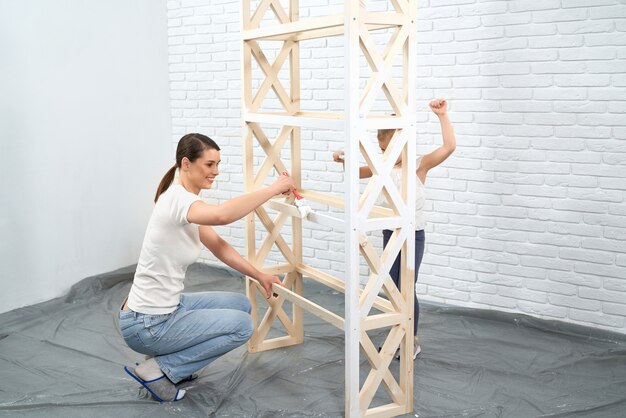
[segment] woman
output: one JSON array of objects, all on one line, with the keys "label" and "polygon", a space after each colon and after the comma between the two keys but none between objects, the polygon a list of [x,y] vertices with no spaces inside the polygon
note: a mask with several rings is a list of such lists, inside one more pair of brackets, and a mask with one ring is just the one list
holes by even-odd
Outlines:
[{"label": "woman", "polygon": [[[424,251],[425,239],[424,229],[427,224],[423,210],[426,194],[425,184],[428,171],[439,165],[453,153],[456,147],[456,138],[447,113],[447,103],[445,99],[436,99],[429,102],[429,107],[438,118],[440,123],[442,134],[442,145],[433,151],[418,158],[416,165],[417,182],[415,208],[415,282],[416,282]],[[419,304],[416,296],[414,302],[414,337],[415,335],[413,359],[422,351],[417,333],[419,318]],[[394,133],[395,129],[384,129],[378,131],[377,138],[380,149],[385,152],[390,143]],[[390,270],[390,275],[396,285],[400,290],[400,256],[398,256]],[[402,178],[401,168],[403,162],[399,158],[391,174],[395,185],[400,189]],[[372,172],[369,166],[359,167],[359,178],[368,178],[372,176]],[[383,230],[383,246],[386,247],[392,235],[393,230]],[[344,162],[342,151],[335,151],[333,155],[334,162]],[[385,199],[381,199],[377,202],[384,206],[390,207]]]},{"label": "woman", "polygon": [[[212,225],[225,225],[240,219],[274,196],[289,193],[295,187],[290,177],[282,175],[269,187],[234,198],[220,205],[210,205],[203,202],[198,195],[202,189],[210,189],[219,171],[220,147],[211,139],[195,132],[181,137],[176,152],[176,163],[164,176],[156,193],[154,209],[148,225],[132,286],[119,314],[121,333],[129,347],[140,353],[148,355],[148,359],[134,368],[125,368],[126,372],[141,384],[160,402],[181,400],[186,393],[174,385],[190,378],[192,373],[204,367],[224,354],[245,343],[252,334],[250,304],[244,295],[227,292],[182,293],[187,267],[197,259],[203,245],[228,266],[259,281],[270,298],[272,284],[281,284],[278,277],[263,273],[249,263],[211,228]],[[179,182],[172,185],[177,170],[179,170]]]}]

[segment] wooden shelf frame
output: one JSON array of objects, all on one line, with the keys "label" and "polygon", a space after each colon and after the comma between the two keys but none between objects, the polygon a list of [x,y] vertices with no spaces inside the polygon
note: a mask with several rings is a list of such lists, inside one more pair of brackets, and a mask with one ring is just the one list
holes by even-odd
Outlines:
[{"label": "wooden shelf frame", "polygon": [[[316,211],[303,218],[292,197],[272,200],[246,218],[247,258],[259,268],[268,273],[284,275],[283,286],[272,286],[277,297],[262,301],[266,306],[264,315],[258,299],[260,286],[250,277],[247,281],[247,293],[250,298],[255,331],[247,347],[252,353],[297,344],[304,342],[303,309],[308,311],[343,331],[345,338],[345,417],[390,417],[411,412],[413,408],[413,335],[415,170],[416,0],[390,0],[393,12],[372,12],[367,10],[367,0],[346,0],[343,14],[299,20],[299,0],[288,0],[288,10],[277,0],[261,0],[252,12],[249,0],[242,0],[242,121],[244,148],[244,179],[246,191],[258,190],[273,173],[289,172],[305,200],[343,209],[344,216]],[[300,41],[341,35],[345,42],[345,109],[341,112],[303,112],[300,108]],[[337,196],[301,189],[301,128],[336,130],[343,133],[345,154],[345,195]],[[305,264],[302,254],[302,221],[322,225],[343,234],[345,243],[345,273],[335,276]],[[304,276],[344,293],[345,309],[343,317],[305,298],[303,292]],[[396,129],[393,139],[381,157],[365,132],[377,129]],[[373,246],[367,232],[388,228],[394,231],[386,247],[380,252]],[[361,195],[358,174],[360,154],[374,173]],[[392,35],[382,52],[372,39],[371,32],[391,28]],[[372,112],[372,106],[382,91],[394,113],[382,115]],[[359,58],[364,57],[372,71],[364,89],[359,88]],[[401,291],[395,286],[388,273],[398,255],[401,261]],[[381,329],[389,331],[379,353],[367,332]],[[276,94],[281,110],[265,111],[262,106],[270,90]],[[401,188],[395,185],[390,175],[399,156],[403,160]],[[272,63],[264,52],[262,41],[270,41],[279,48]],[[362,386],[359,381],[361,352],[371,368]],[[255,60],[264,77],[257,89],[253,91],[252,71]],[[379,390],[385,390],[392,401],[385,405],[371,406]],[[391,74],[398,56],[402,58],[402,82],[400,86]],[[277,248],[285,261],[280,264],[265,264],[272,248]],[[401,355],[399,373],[395,377],[388,367],[399,347]],[[358,275],[362,259],[367,263],[370,273],[362,289]],[[257,219],[265,230],[259,246],[256,241]],[[264,19],[269,12],[278,20],[275,25],[265,25]],[[285,65],[289,65],[287,83],[278,76]],[[261,165],[255,166],[254,149],[263,153]],[[291,224],[290,243],[282,234],[289,220]],[[385,196],[390,208],[378,206],[378,197]],[[276,135],[271,141],[264,129],[267,124]],[[282,161],[283,152],[289,146],[290,161]],[[269,338],[270,331],[286,335]],[[283,307],[291,304],[290,316]]]}]

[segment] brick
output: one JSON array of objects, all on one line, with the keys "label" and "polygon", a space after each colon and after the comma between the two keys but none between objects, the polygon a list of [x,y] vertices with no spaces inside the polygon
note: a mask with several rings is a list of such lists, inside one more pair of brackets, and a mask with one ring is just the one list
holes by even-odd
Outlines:
[{"label": "brick", "polygon": [[526,219],[502,218],[496,218],[496,227],[500,229],[507,230],[527,231],[540,232],[546,231],[547,226],[546,226],[545,222]]},{"label": "brick", "polygon": [[619,267],[604,265],[599,265],[594,263],[576,262],[575,265],[574,271],[579,273],[583,273],[601,276],[609,277],[613,278],[626,279],[626,269]]},{"label": "brick", "polygon": [[533,91],[533,97],[537,100],[583,100],[587,99],[588,90],[583,88],[569,87],[561,87],[557,88],[549,87]]},{"label": "brick", "polygon": [[599,186],[603,189],[607,189],[626,190],[626,182],[624,179],[610,178],[609,178],[602,177],[598,179],[598,181]]},{"label": "brick", "polygon": [[608,47],[597,47],[589,48],[581,47],[583,48],[571,49],[563,49],[559,51],[558,58],[563,61],[580,61],[583,56],[586,61],[593,60],[612,60],[616,58],[616,53],[614,48]]},{"label": "brick", "polygon": [[[594,238],[583,238],[581,245],[584,248],[596,249],[605,251],[622,252],[624,251],[624,243],[619,241],[613,240],[608,240],[604,238],[600,239]],[[594,228],[600,228],[602,227],[594,226]]]},{"label": "brick", "polygon": [[584,261],[593,263],[608,264],[608,265],[613,264],[614,256],[610,253],[575,248],[561,248],[558,253],[560,258],[565,259],[577,261]]},{"label": "brick", "polygon": [[497,271],[497,265],[493,263],[489,262],[482,262],[470,259],[451,259],[449,266],[453,268],[475,272],[494,273]]},{"label": "brick", "polygon": [[517,168],[520,173],[530,173],[559,174],[566,174],[571,172],[570,164],[560,163],[536,162],[518,162],[518,166]]},{"label": "brick", "polygon": [[[591,202],[623,202],[623,193],[619,191],[607,190],[578,189],[570,189],[568,192],[568,196],[572,199],[585,200]],[[597,210],[584,210],[588,211],[604,213],[609,209],[603,205],[598,205]]]},{"label": "brick", "polygon": [[550,36],[537,36],[528,38],[528,44],[529,48],[578,48],[584,45],[585,39],[582,35],[552,35]]},{"label": "brick", "polygon": [[529,209],[525,208],[506,206],[480,206],[478,209],[478,214],[481,216],[490,216],[508,218],[518,218],[522,219],[527,217]]},{"label": "brick", "polygon": [[574,265],[574,263],[568,260],[563,260],[555,258],[542,257],[534,256],[520,256],[520,262],[522,266],[533,267],[537,267],[544,268],[552,270],[557,270],[570,271]]},{"label": "brick", "polygon": [[567,308],[551,306],[546,303],[540,304],[528,301],[518,301],[517,306],[519,310],[527,314],[544,318],[551,318],[562,319],[566,317],[568,311]]},{"label": "brick", "polygon": [[587,67],[585,63],[579,62],[565,61],[560,62],[539,62],[531,64],[531,72],[534,74],[554,74],[558,75],[567,74],[583,74],[587,72]]},{"label": "brick", "polygon": [[[479,273],[477,276],[479,282],[488,284],[496,286],[494,294],[500,286],[508,287],[521,288],[522,286],[522,278],[516,277],[505,276],[498,274],[487,274]],[[468,291],[472,291],[469,288]]]},{"label": "brick", "polygon": [[523,282],[525,287],[529,289],[545,292],[549,294],[557,294],[569,296],[577,295],[578,287],[574,285],[565,283],[555,282],[548,280],[526,279]]},{"label": "brick", "polygon": [[545,257],[557,257],[559,254],[559,250],[555,246],[549,245],[541,245],[525,243],[505,243],[505,251],[509,253],[517,254],[522,255],[533,255]]},{"label": "brick", "polygon": [[575,223],[577,224],[583,222],[583,215],[579,213],[575,212],[564,211],[560,211],[549,209],[534,208],[529,210],[528,218],[533,219],[547,221],[562,222]]},{"label": "brick", "polygon": [[626,97],[626,88],[595,88],[589,90],[588,99],[593,101],[612,100],[623,100],[623,97]]},{"label": "brick", "polygon": [[600,288],[602,284],[602,278],[586,274],[581,274],[570,271],[559,271],[553,270],[548,272],[548,278],[553,281],[571,284],[571,285],[588,287],[595,288]]},{"label": "brick", "polygon": [[583,7],[590,6],[592,7],[597,6],[608,5],[612,5],[616,2],[613,0],[562,0],[562,8]]},{"label": "brick", "polygon": [[552,112],[552,107],[551,103],[526,100],[527,101],[519,101],[507,100],[501,102],[502,112],[520,112],[524,113],[543,112]]},{"label": "brick", "polygon": [[553,62],[558,60],[561,52],[557,49],[536,49],[532,50],[528,50],[520,51],[509,51],[504,53],[505,60],[508,62],[535,62],[548,61]]},{"label": "brick", "polygon": [[623,3],[619,5],[617,5],[606,7],[597,7],[589,9],[589,15],[590,19],[606,19],[626,18],[626,8]]},{"label": "brick", "polygon": [[580,237],[549,234],[537,233],[529,233],[528,241],[532,243],[543,244],[557,245],[563,247],[563,246],[578,247],[581,245],[581,239]]},{"label": "brick", "polygon": [[610,77],[607,75],[598,75],[596,74],[592,75],[571,74],[567,75],[559,76],[558,75],[554,77],[555,85],[562,87],[602,87],[610,85]]},{"label": "brick", "polygon": [[[492,228],[495,227],[495,221],[493,218],[477,216],[473,215],[466,215],[452,214],[448,216],[449,221],[444,223],[450,223],[455,225],[464,226],[471,226]],[[432,221],[432,214],[429,214],[429,221],[433,222]],[[469,235],[470,236],[474,236],[477,234]],[[477,230],[473,230],[474,232]]]},{"label": "brick", "polygon": [[574,308],[578,310],[592,311],[600,311],[602,306],[601,302],[596,300],[582,299],[576,296],[556,295],[548,295],[548,301],[553,305]]},{"label": "brick", "polygon": [[626,45],[626,33],[610,33],[604,34],[588,34],[584,35],[585,43],[586,46],[606,46],[610,45],[615,46],[622,46]]},{"label": "brick", "polygon": [[[594,127],[572,126],[559,126],[555,128],[555,136],[562,138],[582,138],[605,139],[611,137],[611,129],[607,127]],[[584,149],[584,143],[581,141],[578,142],[578,150]],[[604,144],[606,141],[602,141]]]},{"label": "brick", "polygon": [[614,303],[604,302],[602,305],[602,312],[606,314],[613,315],[623,316],[626,317],[626,304],[618,303]]},{"label": "brick", "polygon": [[547,295],[545,292],[535,291],[530,289],[509,287],[502,286],[498,288],[498,295],[513,298],[517,300],[522,300],[529,301],[537,303],[543,303],[547,302]]},{"label": "brick", "polygon": [[623,293],[625,297],[620,302],[626,304],[626,280],[620,279],[608,278],[604,278],[603,283],[603,288],[609,291],[614,291]]},{"label": "brick", "polygon": [[570,319],[580,322],[584,323],[584,322],[615,328],[623,328],[625,322],[624,317],[615,316],[607,315],[603,313],[589,312],[582,312],[577,309],[570,309],[568,315]]},{"label": "brick", "polygon": [[[506,15],[507,7],[505,2],[497,2],[482,3],[484,2],[478,3],[473,2],[469,5],[464,5],[459,8],[461,16],[470,16],[479,15],[483,16],[483,23],[485,19],[489,20],[492,19],[492,15],[497,15],[501,18]],[[514,20],[508,20],[511,24]],[[506,19],[510,19],[508,15]]]},{"label": "brick", "polygon": [[450,30],[473,29],[481,27],[481,21],[480,17],[466,16],[462,18],[440,19],[435,20],[433,26],[435,31]]},{"label": "brick", "polygon": [[523,87],[527,88],[544,87],[549,87],[553,85],[553,77],[549,75],[529,75],[525,76],[501,76],[501,85],[506,88],[518,88]]},{"label": "brick", "polygon": [[[487,80],[493,80],[493,85],[489,86],[477,86],[480,87],[498,87],[498,88],[491,88],[483,90],[483,98],[487,100],[520,100],[529,99],[533,97],[533,91],[529,89],[525,88],[499,88],[499,81],[495,78],[492,77]],[[456,80],[453,84],[457,85]]]},{"label": "brick", "polygon": [[614,169],[616,168],[609,166],[605,166],[587,165],[579,164],[577,165],[572,165],[572,173],[578,175],[593,175],[603,177],[618,177],[622,178],[626,177],[626,172]]},{"label": "brick", "polygon": [[445,300],[451,299],[452,300],[461,300],[465,301],[469,300],[469,295],[461,293],[457,290],[443,289],[433,286],[430,286],[428,290],[428,294],[437,297],[441,298]]},{"label": "brick", "polygon": [[[604,230],[604,237],[610,239],[625,241],[626,241],[626,232],[626,228],[610,227],[605,227]],[[626,242],[624,244],[624,250],[626,250]],[[626,224],[621,224],[624,225]]]},{"label": "brick", "polygon": [[546,277],[546,270],[542,268],[526,267],[521,266],[517,265],[509,265],[503,264],[497,266],[497,272],[506,277],[514,276],[512,277],[531,278],[542,279]]},{"label": "brick", "polygon": [[475,237],[470,238],[464,237],[458,237],[458,245],[461,247],[482,249],[496,251],[504,251],[504,244],[500,242],[492,240],[478,239]]},{"label": "brick", "polygon": [[470,293],[470,300],[474,302],[484,304],[489,306],[493,306],[512,309],[516,307],[517,304],[515,299],[495,295],[491,295],[479,293]]}]

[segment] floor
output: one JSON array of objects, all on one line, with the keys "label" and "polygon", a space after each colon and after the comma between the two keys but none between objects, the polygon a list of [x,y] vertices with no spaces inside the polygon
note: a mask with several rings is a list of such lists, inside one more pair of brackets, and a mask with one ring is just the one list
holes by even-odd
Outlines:
[{"label": "floor", "polygon": [[[201,370],[199,379],[187,385],[188,395],[184,401],[160,405],[123,372],[123,367],[143,358],[126,346],[117,329],[117,310],[130,285],[134,268],[130,267],[81,281],[65,297],[0,314],[0,417],[339,417],[343,416],[343,333],[313,316],[305,314],[305,343],[299,346],[250,355],[242,346]],[[415,362],[414,413],[405,417],[626,417],[626,336],[554,322],[541,321],[521,315],[449,307],[421,303],[420,333],[423,351]],[[186,291],[219,290],[244,291],[244,279],[228,270],[196,263],[188,271]],[[306,296],[338,312],[343,310],[343,296],[314,282],[306,281]]]}]

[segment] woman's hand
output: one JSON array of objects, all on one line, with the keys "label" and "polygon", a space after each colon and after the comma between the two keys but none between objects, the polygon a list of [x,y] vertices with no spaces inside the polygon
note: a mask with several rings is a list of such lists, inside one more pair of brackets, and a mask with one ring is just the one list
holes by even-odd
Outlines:
[{"label": "woman's hand", "polygon": [[444,99],[435,99],[431,101],[430,100],[429,105],[430,109],[438,116],[442,116],[446,114],[447,112],[447,101]]},{"label": "woman's hand", "polygon": [[279,176],[279,178],[270,186],[275,190],[275,194],[277,195],[281,194],[285,195],[289,195],[295,187],[293,180],[288,174],[284,173]]},{"label": "woman's hand", "polygon": [[281,280],[276,276],[275,276],[261,272],[256,278],[259,282],[266,292],[266,298],[269,300],[273,293],[272,289],[272,285],[275,284],[282,286]]}]

